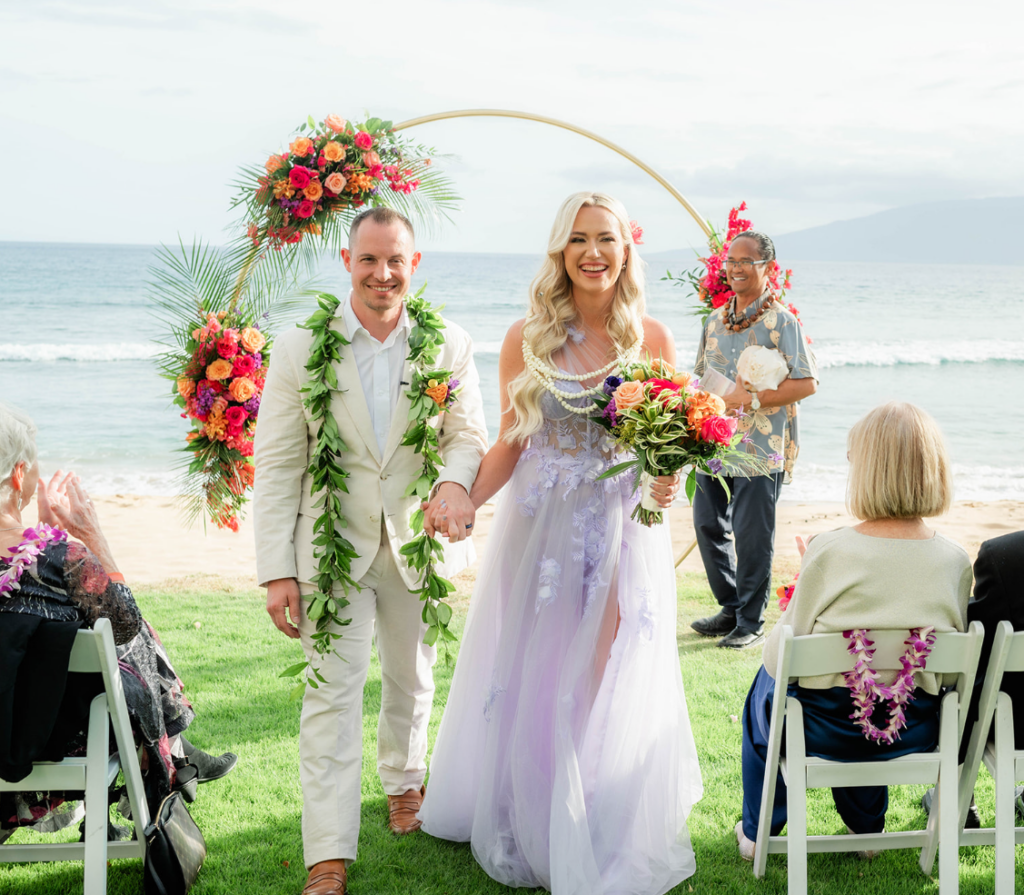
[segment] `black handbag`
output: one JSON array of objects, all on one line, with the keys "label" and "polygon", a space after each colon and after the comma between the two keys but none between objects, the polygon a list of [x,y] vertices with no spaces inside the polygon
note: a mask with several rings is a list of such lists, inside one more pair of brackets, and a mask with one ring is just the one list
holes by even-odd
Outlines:
[{"label": "black handbag", "polygon": [[185,895],[193,885],[206,855],[206,844],[201,832],[188,811],[181,793],[173,792],[163,800],[152,823],[144,832],[147,843],[144,871],[144,890],[147,895]]}]

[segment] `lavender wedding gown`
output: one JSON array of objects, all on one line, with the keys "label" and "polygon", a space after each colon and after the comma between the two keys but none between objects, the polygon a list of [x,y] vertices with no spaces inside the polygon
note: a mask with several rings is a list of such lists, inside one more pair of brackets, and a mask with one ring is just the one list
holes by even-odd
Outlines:
[{"label": "lavender wedding gown", "polygon": [[[661,895],[692,874],[696,867],[685,820],[702,793],[700,771],[688,718],[676,644],[676,586],[668,524],[648,529],[628,518],[636,502],[630,474],[596,482],[596,477],[621,459],[604,429],[569,411],[545,394],[543,427],[522,453],[498,507],[470,607],[465,634],[430,767],[427,795],[420,814],[425,832],[441,838],[471,842],[474,856],[491,877],[510,886],[547,888],[557,895]],[[554,359],[564,372],[594,370],[605,362],[588,356],[589,345],[576,332]],[[563,381],[566,391],[580,387]]]}]

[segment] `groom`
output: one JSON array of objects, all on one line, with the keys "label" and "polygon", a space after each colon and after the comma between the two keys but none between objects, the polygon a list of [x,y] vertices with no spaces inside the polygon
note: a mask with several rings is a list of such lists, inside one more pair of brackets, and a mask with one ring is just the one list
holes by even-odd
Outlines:
[{"label": "groom", "polygon": [[[340,895],[346,891],[347,865],[356,858],[360,813],[363,693],[374,635],[381,665],[382,687],[378,734],[378,771],[388,798],[390,827],[397,835],[416,831],[426,769],[427,731],[434,690],[432,671],[436,649],[425,645],[420,599],[409,591],[419,580],[398,551],[413,537],[409,521],[420,502],[404,493],[419,474],[423,458],[401,442],[408,425],[410,369],[407,360],[411,322],[403,301],[420,260],[410,220],[390,208],[377,207],[359,214],[352,222],[342,259],[351,276],[351,292],[330,326],[349,340],[335,369],[340,389],[332,392],[331,409],[348,450],[338,459],[349,475],[346,492],[337,493],[348,524],[345,535],[358,553],[350,572],[362,589],[347,594],[350,604],[341,614],[351,618],[333,652],[318,661],[327,683],[305,689],[300,726],[300,774],[304,803],[302,825],[305,862],[311,874],[303,895]],[[310,376],[305,368],[313,337],[309,330],[295,329],[277,338],[260,408],[255,443],[254,515],[259,582],[267,588],[267,612],[286,636],[300,638],[308,657],[315,658],[310,639],[316,628],[303,611],[300,596],[315,593],[314,524],[319,514],[306,466],[318,431],[304,412],[302,389]],[[465,540],[475,517],[468,493],[488,444],[470,338],[464,330],[448,322],[436,366],[451,370],[463,386],[452,409],[434,418],[444,464],[427,517],[443,500],[449,543]]]}]

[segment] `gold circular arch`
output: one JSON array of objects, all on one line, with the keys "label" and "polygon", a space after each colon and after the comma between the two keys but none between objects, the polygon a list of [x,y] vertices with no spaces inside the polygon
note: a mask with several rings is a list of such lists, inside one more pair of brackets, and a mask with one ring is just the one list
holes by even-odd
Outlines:
[{"label": "gold circular arch", "polygon": [[466,117],[494,117],[515,118],[539,122],[561,128],[578,134],[594,141],[612,150],[639,167],[665,188],[689,213],[701,228],[705,235],[710,237],[712,233],[710,226],[698,213],[691,203],[663,176],[630,152],[592,132],[560,120],[527,112],[493,109],[472,109],[437,113],[408,120],[394,126],[392,130],[397,131],[436,121]]}]

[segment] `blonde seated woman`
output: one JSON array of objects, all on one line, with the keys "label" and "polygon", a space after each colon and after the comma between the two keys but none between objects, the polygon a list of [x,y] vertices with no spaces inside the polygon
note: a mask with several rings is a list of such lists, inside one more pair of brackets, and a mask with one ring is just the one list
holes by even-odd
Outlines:
[{"label": "blonde seated woman", "polygon": [[[558,894],[664,893],[695,871],[686,818],[703,789],[686,707],[676,645],[676,588],[668,524],[647,528],[629,519],[638,498],[629,475],[598,481],[596,477],[622,459],[604,428],[590,421],[593,394],[607,377],[644,354],[675,362],[674,342],[666,326],[645,315],[644,279],[624,207],[601,193],[570,195],[557,213],[543,267],[531,286],[528,316],[509,330],[500,353],[501,435],[484,458],[470,497],[478,507],[506,484],[470,607],[464,640],[431,763],[429,785],[420,815],[424,830],[434,836],[471,843],[474,856],[491,877],[513,887],[545,887]],[[664,507],[679,488],[678,477],[662,477],[654,488]]]},{"label": "blonde seated woman", "polygon": [[[964,548],[926,526],[923,519],[945,513],[952,502],[952,473],[940,430],[932,417],[912,404],[892,402],[873,409],[851,429],[848,439],[849,454],[848,509],[861,523],[816,536],[808,543],[791,601],[763,647],[763,661],[746,699],[742,735],[743,817],[735,829],[742,858],[752,861],[761,802],[774,685],[769,669],[776,668],[783,624],[791,626],[796,636],[856,629],[909,629],[933,625],[936,631],[964,631],[972,578],[971,564]],[[906,724],[893,744],[875,743],[849,718],[855,706],[841,675],[803,678],[791,689],[803,705],[808,754],[828,759],[858,761],[889,758],[934,748],[938,737],[939,680],[926,670],[915,672],[915,699],[905,706]],[[852,833],[875,833],[883,831],[888,800],[887,787],[833,788],[833,797],[840,816]],[[771,835],[778,835],[786,821],[786,787],[779,773],[772,812]],[[884,729],[888,722],[888,703],[878,701],[871,717],[873,725]],[[879,684],[892,685],[896,674],[879,672]]]}]

